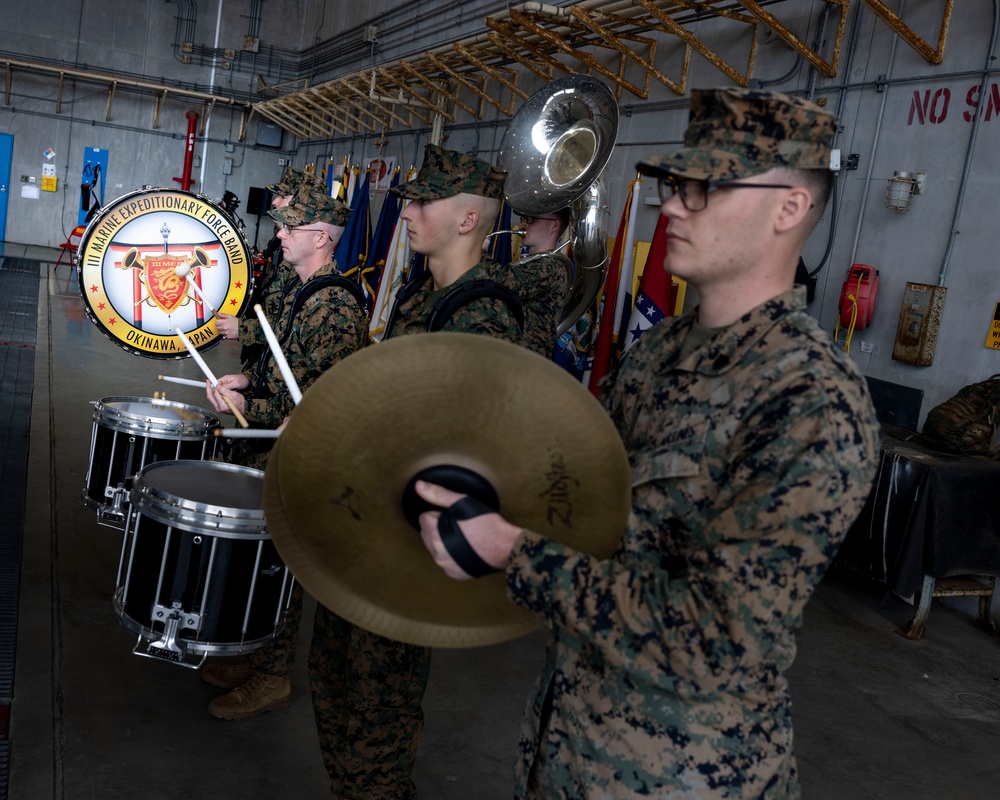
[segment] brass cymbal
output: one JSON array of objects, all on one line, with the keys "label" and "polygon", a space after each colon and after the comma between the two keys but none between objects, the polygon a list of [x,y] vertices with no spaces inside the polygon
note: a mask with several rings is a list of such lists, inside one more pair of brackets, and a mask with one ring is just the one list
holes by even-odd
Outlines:
[{"label": "brass cymbal", "polygon": [[387,637],[426,646],[467,647],[498,643],[527,633],[539,625],[537,618],[507,600],[503,573],[466,581],[450,580],[433,561],[403,511],[402,500],[406,486],[421,469],[451,464],[477,473],[496,490],[502,515],[516,524],[602,559],[612,554],[624,530],[630,506],[628,458],[612,422],[591,394],[558,366],[522,348],[490,337],[453,333],[408,335],[371,346],[337,363],[306,392],[270,455],[264,486],[265,513],[274,543],[291,572],[318,601],[349,621]]}]

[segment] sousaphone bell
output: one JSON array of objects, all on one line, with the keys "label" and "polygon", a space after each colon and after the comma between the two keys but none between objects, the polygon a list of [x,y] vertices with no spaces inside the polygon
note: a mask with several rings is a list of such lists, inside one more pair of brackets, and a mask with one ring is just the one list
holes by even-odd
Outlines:
[{"label": "sousaphone bell", "polygon": [[[570,328],[592,303],[603,284],[608,260],[607,243],[608,211],[605,188],[600,176],[611,157],[618,129],[618,107],[611,90],[602,82],[585,75],[571,75],[554,81],[530,97],[513,116],[501,143],[497,159],[498,167],[507,171],[506,198],[513,211],[522,215],[539,216],[570,208],[571,239],[576,267],[562,254],[571,284],[556,332],[561,334]],[[522,265],[542,253],[521,259]]]}]

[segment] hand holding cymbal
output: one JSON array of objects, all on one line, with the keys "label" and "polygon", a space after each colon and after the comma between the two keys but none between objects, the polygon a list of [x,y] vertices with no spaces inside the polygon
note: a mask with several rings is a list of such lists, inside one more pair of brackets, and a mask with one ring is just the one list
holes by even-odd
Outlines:
[{"label": "hand holding cymbal", "polygon": [[414,490],[417,479],[439,484],[498,509],[509,522],[599,558],[611,556],[624,530],[630,505],[628,457],[612,423],[594,396],[558,366],[520,347],[487,337],[452,332],[402,336],[364,349],[335,364],[306,392],[271,452],[265,476],[265,512],[274,544],[293,574],[318,601],[347,620],[390,638],[428,646],[467,647],[501,642],[530,632],[540,624],[532,614],[508,601],[503,572],[461,582],[448,577],[428,553],[418,532],[420,514],[436,509]]},{"label": "hand holding cymbal", "polygon": [[[468,564],[469,554],[461,555],[466,546],[472,550],[473,558],[479,560],[482,574],[503,569],[521,529],[511,524],[487,506],[476,510],[483,512],[460,517],[467,523],[463,526],[454,518],[453,509],[469,497],[442,487],[422,480],[415,483],[415,490],[420,499],[445,511],[426,511],[419,515],[421,539],[437,565],[450,577],[457,580],[467,580],[478,577],[475,570],[470,573]],[[449,542],[447,532],[450,527],[450,536],[458,541]]]}]

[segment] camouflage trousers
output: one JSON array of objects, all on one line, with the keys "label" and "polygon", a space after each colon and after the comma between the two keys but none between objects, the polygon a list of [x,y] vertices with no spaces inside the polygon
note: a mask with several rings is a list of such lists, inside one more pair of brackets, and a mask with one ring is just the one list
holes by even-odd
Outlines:
[{"label": "camouflage trousers", "polygon": [[318,604],[309,658],[309,672],[314,711],[323,759],[330,777],[332,795],[341,800],[414,800],[416,791],[411,775],[423,723],[422,701],[429,674],[431,649],[401,643],[379,636],[349,623]]},{"label": "camouflage trousers", "polygon": [[286,624],[281,634],[267,646],[251,652],[248,660],[256,672],[278,677],[289,676],[293,669],[301,624],[303,608],[303,589],[297,581],[293,588],[286,616]]}]

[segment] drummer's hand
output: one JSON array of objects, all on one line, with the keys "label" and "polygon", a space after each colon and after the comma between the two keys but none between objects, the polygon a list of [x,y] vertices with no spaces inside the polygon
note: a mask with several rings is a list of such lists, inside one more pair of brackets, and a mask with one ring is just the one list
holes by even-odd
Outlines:
[{"label": "drummer's hand", "polygon": [[239,318],[220,311],[215,313],[215,323],[217,328],[223,339],[237,339],[239,334],[238,328],[239,324]]},{"label": "drummer's hand", "polygon": [[[494,512],[461,521],[458,526],[472,548],[481,559],[498,570],[504,570],[516,539],[522,530]],[[438,527],[440,512],[428,511],[420,515],[421,535],[424,544],[436,563],[449,577],[460,580],[467,580],[471,578],[451,557],[442,542]],[[440,486],[418,480],[415,485],[416,493],[424,500],[436,506],[447,508],[466,496]]]},{"label": "drummer's hand", "polygon": [[245,399],[239,391],[249,387],[249,379],[242,374],[225,375],[218,379],[217,387],[213,388],[210,383],[206,380],[206,395],[215,410],[221,413],[233,413],[223,398],[224,395],[229,397],[233,404],[241,414],[245,412]]}]

